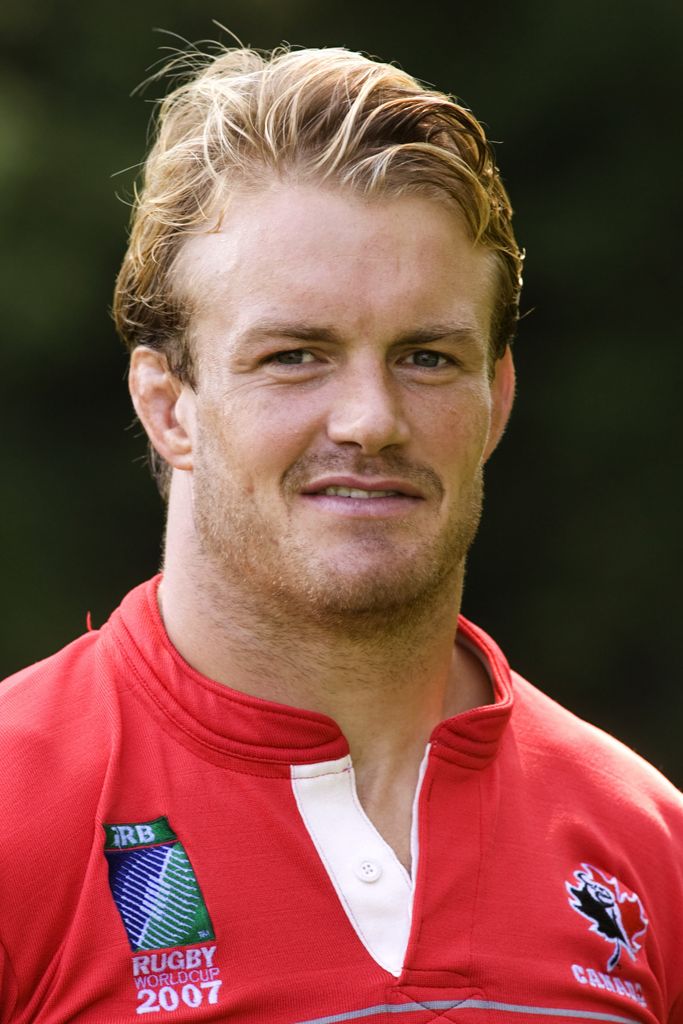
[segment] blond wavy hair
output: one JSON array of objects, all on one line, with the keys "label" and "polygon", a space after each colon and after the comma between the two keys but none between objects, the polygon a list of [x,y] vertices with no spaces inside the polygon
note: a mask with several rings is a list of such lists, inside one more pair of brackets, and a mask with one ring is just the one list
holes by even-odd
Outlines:
[{"label": "blond wavy hair", "polygon": [[[194,367],[188,329],[189,311],[174,288],[174,267],[184,239],[215,224],[217,213],[232,195],[267,187],[274,179],[331,184],[372,198],[417,193],[455,204],[462,211],[473,240],[493,252],[499,275],[491,333],[492,362],[503,354],[517,327],[523,256],[513,235],[511,206],[483,128],[471,112],[449,95],[426,88],[399,68],[341,48],[292,50],[284,47],[267,54],[246,48],[218,48],[218,54],[192,53],[176,59],[164,71],[185,79],[159,103],[156,137],[146,161],[133,207],[130,240],[116,284],[113,309],[117,330],[129,350],[141,345],[164,351],[172,372],[194,385]],[[151,464],[163,495],[167,492],[168,468],[153,456]]]}]

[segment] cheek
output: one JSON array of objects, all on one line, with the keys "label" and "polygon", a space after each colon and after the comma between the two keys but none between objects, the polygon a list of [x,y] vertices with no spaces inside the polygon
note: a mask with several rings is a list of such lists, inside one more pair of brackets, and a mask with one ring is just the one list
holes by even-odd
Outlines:
[{"label": "cheek", "polygon": [[252,497],[260,491],[276,489],[284,473],[309,447],[313,430],[309,404],[308,414],[304,416],[306,401],[284,402],[269,394],[233,395],[225,400],[208,404],[199,412],[199,439],[214,474],[219,474],[233,490]]},{"label": "cheek", "polygon": [[440,467],[445,476],[460,479],[473,475],[482,463],[491,421],[491,407],[487,396],[476,393],[469,395],[462,395],[430,411],[427,417],[422,416],[420,433],[422,440],[421,449],[431,454],[435,468]]}]

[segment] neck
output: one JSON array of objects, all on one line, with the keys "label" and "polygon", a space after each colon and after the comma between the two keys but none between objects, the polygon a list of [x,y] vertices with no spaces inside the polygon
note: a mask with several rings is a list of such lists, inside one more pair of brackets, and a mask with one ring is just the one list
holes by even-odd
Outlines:
[{"label": "neck", "polygon": [[185,660],[201,673],[242,693],[326,714],[338,723],[357,763],[365,759],[369,748],[377,749],[378,740],[403,752],[411,736],[422,751],[433,728],[444,718],[477,704],[481,695],[467,653],[455,645],[462,576],[450,581],[446,594],[418,609],[393,609],[391,616],[349,614],[326,620],[285,603],[265,602],[262,596],[251,595],[243,580],[219,578],[195,559],[191,568],[167,558],[159,595],[161,613],[170,638]]},{"label": "neck", "polygon": [[192,531],[181,529],[169,518],[164,575],[159,592],[160,609],[169,637],[186,661],[203,674],[242,693],[326,714],[336,721],[348,741],[355,768],[359,796],[368,814],[406,863],[408,858],[406,829],[393,836],[393,825],[408,814],[422,756],[432,730],[443,719],[489,700],[488,682],[478,661],[455,643],[463,574],[463,566],[417,607],[394,607],[390,613],[325,616],[282,599],[249,592],[249,579],[232,577],[208,563]]}]

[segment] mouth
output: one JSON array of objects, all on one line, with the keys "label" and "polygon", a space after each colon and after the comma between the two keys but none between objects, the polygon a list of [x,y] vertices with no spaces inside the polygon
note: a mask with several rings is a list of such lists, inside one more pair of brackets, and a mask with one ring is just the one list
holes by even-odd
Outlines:
[{"label": "mouth", "polygon": [[359,488],[354,488],[342,486],[330,486],[319,491],[313,492],[324,496],[359,499],[372,499],[403,496],[400,491],[392,490],[367,490]]},{"label": "mouth", "polygon": [[396,498],[424,500],[425,494],[411,483],[397,478],[377,478],[342,476],[328,476],[312,481],[302,489],[303,496],[312,496],[360,500],[375,500]]},{"label": "mouth", "polygon": [[425,497],[412,483],[394,478],[376,478],[372,479],[346,476],[329,476],[312,481],[300,491],[303,499],[322,514],[336,517],[370,519],[386,519],[403,518],[425,502]]}]

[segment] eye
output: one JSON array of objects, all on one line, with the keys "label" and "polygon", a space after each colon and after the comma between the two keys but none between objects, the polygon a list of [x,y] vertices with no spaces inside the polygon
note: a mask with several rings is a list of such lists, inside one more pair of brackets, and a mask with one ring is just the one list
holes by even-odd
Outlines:
[{"label": "eye", "polygon": [[309,350],[301,349],[294,349],[275,353],[268,358],[268,362],[275,363],[276,365],[297,366],[313,362],[315,358],[313,354]]},{"label": "eye", "polygon": [[420,368],[435,369],[441,368],[452,364],[452,360],[438,352],[430,350],[417,350],[410,353],[407,358],[407,361]]}]

